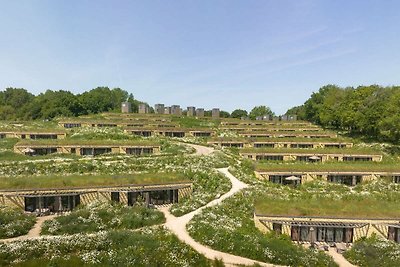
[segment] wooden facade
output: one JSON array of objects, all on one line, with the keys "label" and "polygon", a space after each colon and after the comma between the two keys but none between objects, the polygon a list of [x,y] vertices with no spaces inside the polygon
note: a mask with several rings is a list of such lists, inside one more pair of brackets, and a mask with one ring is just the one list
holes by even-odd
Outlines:
[{"label": "wooden facade", "polygon": [[173,128],[169,128],[147,129],[140,129],[136,128],[138,129],[125,129],[124,131],[127,133],[144,137],[156,136],[173,137],[178,138],[189,137],[211,137],[215,135],[215,131],[206,129],[195,129]]},{"label": "wooden facade", "polygon": [[190,195],[192,191],[192,183],[187,182],[176,183],[132,185],[87,188],[51,189],[8,190],[4,190],[0,191],[0,205],[22,209],[28,212],[36,212],[45,209],[54,212],[68,211],[73,209],[80,204],[88,204],[94,201],[117,201],[128,205],[132,205],[139,201],[149,205],[151,204],[156,205],[176,203],[182,198]]},{"label": "wooden facade", "polygon": [[330,244],[335,243],[352,243],[364,237],[369,237],[374,234],[387,239],[400,243],[400,229],[399,218],[379,219],[340,218],[328,217],[301,217],[260,215],[255,213],[254,220],[256,227],[261,231],[265,233],[274,231],[279,234],[284,234],[289,235],[292,241],[307,243],[314,242]]},{"label": "wooden facade", "polygon": [[[391,181],[399,183],[400,181],[400,172],[373,172],[375,171],[367,172],[345,172],[335,171],[336,172],[321,171],[310,172],[302,171],[255,171],[256,177],[263,180],[267,180],[274,183],[283,184],[300,184],[316,180],[324,180],[330,182],[343,184],[347,185],[352,186],[356,185],[365,181],[375,180],[380,178],[387,177],[391,179]],[[292,179],[286,179],[290,177],[297,177],[300,179],[296,182],[292,182]]]},{"label": "wooden facade", "polygon": [[252,148],[297,148],[295,149],[302,148],[306,149],[325,148],[349,148],[353,147],[353,143],[347,142],[324,142],[312,141],[308,142],[300,141],[279,141],[275,140],[273,141],[252,139],[242,140],[232,140],[226,139],[227,140],[222,139],[208,141],[207,144],[222,147],[229,147]]},{"label": "wooden facade", "polygon": [[378,162],[382,161],[383,156],[374,154],[369,155],[363,154],[355,154],[345,153],[341,154],[337,153],[306,153],[276,152],[241,152],[240,155],[246,158],[254,160],[263,160],[286,161],[295,161],[314,162],[337,161],[371,161]]},{"label": "wooden facade", "polygon": [[161,149],[160,145],[128,145],[124,144],[119,145],[117,144],[109,145],[111,144],[98,145],[64,144],[44,144],[28,144],[20,145],[16,144],[14,147],[14,152],[16,153],[28,155],[45,155],[55,153],[69,154],[73,154],[81,156],[94,156],[108,153],[117,154],[123,154],[136,155],[140,156],[143,155],[160,154]]},{"label": "wooden facade", "polygon": [[18,131],[8,131],[4,132],[0,132],[0,138],[11,138],[26,139],[30,140],[45,139],[65,139],[66,137],[66,133],[64,132],[54,132],[50,131],[48,132],[28,131],[22,131],[24,132]]},{"label": "wooden facade", "polygon": [[238,134],[243,137],[254,138],[295,138],[299,137],[304,138],[311,138],[315,139],[320,138],[337,138],[337,134],[333,133],[313,133],[300,132],[296,133],[284,132],[246,132],[242,133]]}]

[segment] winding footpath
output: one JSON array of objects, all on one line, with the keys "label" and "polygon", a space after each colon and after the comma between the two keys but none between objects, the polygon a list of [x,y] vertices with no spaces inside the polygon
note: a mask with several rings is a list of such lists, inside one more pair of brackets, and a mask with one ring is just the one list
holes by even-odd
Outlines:
[{"label": "winding footpath", "polygon": [[228,177],[232,184],[231,190],[223,195],[221,197],[210,202],[204,206],[198,209],[180,217],[175,217],[168,211],[168,207],[161,207],[160,210],[165,214],[166,220],[165,227],[175,234],[179,239],[192,247],[198,252],[204,254],[208,258],[212,260],[215,259],[221,259],[227,266],[244,265],[251,265],[258,264],[262,266],[275,266],[277,265],[272,265],[242,257],[214,250],[195,241],[188,233],[186,227],[190,220],[196,215],[200,213],[205,208],[214,206],[220,204],[224,199],[228,198],[248,186],[248,185],[240,181],[229,172],[227,168],[216,169]]},{"label": "winding footpath", "polygon": [[[201,213],[203,209],[217,205],[218,205],[224,200],[230,197],[248,186],[248,185],[240,181],[229,172],[227,168],[221,168],[216,170],[228,177],[232,185],[231,190],[220,197],[199,208],[198,209],[180,217],[176,217],[169,212],[169,207],[160,207],[159,210],[163,212],[166,218],[166,222],[164,226],[176,235],[181,240],[206,257],[212,260],[217,259],[221,259],[226,266],[249,265],[257,264],[261,266],[265,266],[270,267],[275,265],[265,263],[246,258],[223,252],[212,249],[199,243],[192,238],[187,231],[186,226],[192,219],[196,215]],[[197,151],[192,155],[200,156],[209,155],[214,152],[214,148],[198,145],[185,143],[183,144],[193,148]]]}]

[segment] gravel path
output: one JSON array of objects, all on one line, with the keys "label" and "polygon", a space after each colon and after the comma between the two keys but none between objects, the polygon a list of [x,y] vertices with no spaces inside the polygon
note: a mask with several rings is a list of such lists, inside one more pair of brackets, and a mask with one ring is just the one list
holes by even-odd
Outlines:
[{"label": "gravel path", "polygon": [[38,217],[36,222],[35,224],[29,232],[25,235],[20,236],[12,238],[5,239],[1,239],[0,241],[5,242],[10,242],[20,240],[25,240],[31,238],[39,237],[40,235],[41,230],[42,226],[45,221],[50,220],[57,216],[58,215],[48,215],[50,216],[46,216]]},{"label": "gravel path", "polygon": [[229,197],[243,189],[247,187],[247,185],[239,180],[230,173],[229,174],[228,168],[222,168],[217,170],[227,176],[230,180],[232,184],[232,187],[230,191],[223,195],[221,197],[210,202],[206,205],[192,212],[187,214],[180,217],[175,217],[168,211],[168,207],[161,207],[160,210],[165,214],[166,220],[165,227],[171,231],[176,234],[179,239],[189,245],[193,248],[200,253],[204,254],[207,258],[212,259],[221,259],[228,266],[235,266],[240,264],[245,265],[251,265],[258,264],[261,266],[276,266],[273,265],[230,254],[214,250],[195,241],[189,234],[186,229],[186,226],[189,222],[195,215],[200,213],[204,208],[214,206],[219,204],[225,199]]}]

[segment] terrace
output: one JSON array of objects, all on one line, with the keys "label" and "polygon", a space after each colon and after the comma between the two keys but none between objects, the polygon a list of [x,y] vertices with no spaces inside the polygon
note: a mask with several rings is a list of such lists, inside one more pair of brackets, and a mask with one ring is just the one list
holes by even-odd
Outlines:
[{"label": "terrace", "polygon": [[134,135],[146,137],[155,136],[176,137],[180,138],[188,136],[199,137],[210,137],[214,135],[215,135],[215,131],[204,128],[195,129],[185,128],[145,128],[143,129],[125,129],[124,131],[127,133],[133,134]]},{"label": "terrace", "polygon": [[375,180],[383,178],[388,179],[395,183],[400,181],[400,168],[392,164],[380,164],[374,163],[368,164],[356,163],[358,164],[334,163],[326,163],[324,164],[316,163],[314,164],[268,164],[257,165],[255,173],[257,178],[280,184],[292,184],[296,185],[316,180],[324,180],[330,182],[354,186],[360,183],[367,181]]},{"label": "terrace", "polygon": [[308,132],[304,131],[294,132],[287,133],[289,132],[275,131],[267,131],[263,132],[247,132],[239,133],[240,136],[254,138],[294,138],[298,137],[307,138],[337,138],[337,134],[335,133],[324,133]]},{"label": "terrace", "polygon": [[66,211],[74,209],[78,204],[87,204],[96,200],[107,201],[115,201],[123,203],[127,205],[132,205],[139,201],[148,205],[152,204],[156,205],[174,203],[178,202],[179,199],[190,194],[192,184],[183,174],[177,173],[152,173],[148,174],[106,175],[89,175],[56,177],[52,176],[21,177],[15,178],[6,177],[0,179],[0,204],[2,205],[24,209],[31,212],[45,210],[52,212]]},{"label": "terrace", "polygon": [[27,155],[45,155],[54,153],[73,154],[84,156],[88,155],[93,156],[109,153],[117,154],[142,155],[159,154],[161,150],[160,144],[155,142],[145,141],[122,140],[118,141],[102,140],[56,140],[48,141],[43,140],[39,141],[22,141],[17,143],[14,147],[14,152],[17,153]]},{"label": "terrace", "polygon": [[332,161],[382,161],[382,154],[377,154],[377,150],[363,148],[363,149],[358,148],[336,149],[327,148],[323,149],[314,149],[306,150],[302,149],[276,148],[267,148],[245,148],[240,151],[240,154],[246,158],[254,160],[268,160],[291,161],[319,162]]},{"label": "terrace", "polygon": [[329,199],[326,198],[286,200],[273,198],[270,195],[257,200],[255,204],[255,209],[254,220],[257,227],[264,232],[269,232],[273,231],[279,234],[285,234],[290,236],[293,241],[301,242],[342,243],[351,243],[363,237],[369,237],[374,234],[392,240],[399,242],[400,238],[399,232],[400,227],[399,223],[400,213],[398,209],[399,202],[376,199],[351,200]]},{"label": "terrace", "polygon": [[30,131],[6,131],[0,132],[0,138],[9,138],[30,139],[35,140],[38,139],[62,139],[66,138],[66,134],[67,133],[58,131],[50,130],[34,130]]}]

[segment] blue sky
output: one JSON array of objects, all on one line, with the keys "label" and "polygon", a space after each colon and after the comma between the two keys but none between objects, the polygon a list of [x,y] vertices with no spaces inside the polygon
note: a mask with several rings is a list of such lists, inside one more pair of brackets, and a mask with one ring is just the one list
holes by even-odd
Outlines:
[{"label": "blue sky", "polygon": [[78,93],[100,86],[119,87],[133,93],[135,98],[146,101],[150,104],[160,103],[210,108],[217,107],[230,111],[236,108],[250,109],[257,105],[266,105],[279,114],[296,105],[302,104],[312,92],[327,84],[337,84],[341,86],[353,86],[373,84],[388,85],[400,85],[400,1],[347,1],[339,0],[331,1],[301,0],[291,1],[233,1],[202,0],[194,1],[83,1],[16,1],[0,0],[0,90],[10,87],[22,87],[36,94],[47,90],[68,90]]}]

